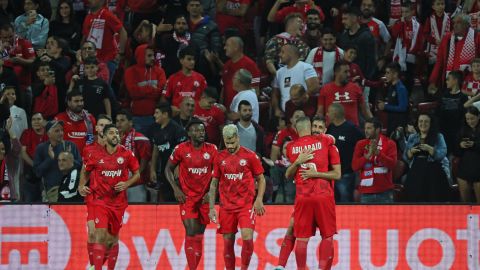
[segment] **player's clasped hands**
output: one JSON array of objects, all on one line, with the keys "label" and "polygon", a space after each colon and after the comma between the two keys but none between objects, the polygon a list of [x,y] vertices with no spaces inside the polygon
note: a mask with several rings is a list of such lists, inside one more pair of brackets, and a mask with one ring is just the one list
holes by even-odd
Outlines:
[{"label": "player's clasped hands", "polygon": [[300,173],[303,180],[305,180],[311,178],[316,178],[318,177],[317,172],[315,168],[309,166],[308,169],[302,170]]},{"label": "player's clasped hands", "polygon": [[79,192],[82,197],[84,197],[89,194],[91,193],[91,191],[89,187],[85,186],[79,186],[78,189]]}]

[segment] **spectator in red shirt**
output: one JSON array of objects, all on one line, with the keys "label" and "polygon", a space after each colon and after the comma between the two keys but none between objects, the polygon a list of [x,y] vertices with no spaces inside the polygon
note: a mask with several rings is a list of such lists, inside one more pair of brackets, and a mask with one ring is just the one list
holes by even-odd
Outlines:
[{"label": "spectator in red shirt", "polygon": [[286,0],[277,0],[272,8],[269,13],[267,18],[268,22],[277,23],[282,23],[286,16],[292,13],[298,13],[302,14],[304,21],[306,20],[307,16],[307,12],[311,9],[315,9],[319,12],[321,20],[322,21],[326,18],[322,10],[319,6],[315,5],[314,1],[310,0],[294,0],[294,4],[290,6],[285,7],[279,10],[281,4],[290,2]]},{"label": "spectator in red shirt", "polygon": [[178,57],[182,66],[181,70],[171,75],[168,79],[162,98],[164,100],[169,100],[172,107],[173,116],[179,114],[179,108],[180,104],[185,97],[191,97],[198,101],[202,93],[207,86],[207,83],[204,76],[194,70],[195,66],[195,50],[191,45],[181,50]]},{"label": "spectator in red shirt", "polygon": [[137,62],[137,64],[126,69],[124,78],[125,82],[125,85],[131,99],[132,99],[130,108],[133,115],[134,128],[138,131],[144,134],[147,132],[149,127],[154,124],[154,120],[152,116],[155,110],[155,105],[159,100],[166,80],[164,70],[154,65],[154,50],[146,44],[137,47],[135,54]]},{"label": "spectator in red shirt", "polygon": [[[90,6],[90,12],[86,17],[83,24],[83,32],[82,45],[86,40],[91,41],[95,44],[98,53],[97,57],[102,62],[106,62],[109,70],[109,79],[108,83],[111,84],[113,76],[118,66],[119,59],[124,56],[125,50],[125,46],[127,39],[127,33],[121,22],[105,5],[105,0],[89,0]],[[115,35],[119,34],[119,39],[118,43]]]},{"label": "spectator in red shirt", "polygon": [[339,103],[344,107],[346,119],[358,126],[359,125],[358,116],[359,109],[365,118],[371,118],[372,114],[363,96],[362,89],[356,84],[349,81],[349,63],[342,61],[335,63],[334,72],[334,81],[323,86],[318,97],[318,109],[317,114],[325,117],[325,110],[333,103]]},{"label": "spectator in red shirt", "polygon": [[259,86],[261,73],[256,64],[253,60],[244,54],[244,44],[243,40],[239,37],[231,37],[226,40],[225,47],[225,52],[226,56],[230,58],[223,66],[222,75],[222,80],[223,86],[220,99],[222,104],[229,108],[232,101],[234,97],[237,93],[233,88],[233,78],[237,71],[241,69],[246,69],[252,74],[252,78],[251,87],[255,89],[258,96],[259,92]]},{"label": "spectator in red shirt", "polygon": [[281,148],[284,144],[284,142],[286,138],[291,138],[289,139],[294,140],[298,138],[298,134],[296,129],[295,128],[295,124],[298,119],[302,117],[305,117],[305,114],[303,110],[296,110],[293,114],[291,118],[289,119],[290,123],[290,125],[286,128],[279,131],[277,133],[273,141],[272,147],[271,150],[270,159],[274,162],[278,160],[281,156]]},{"label": "spectator in red shirt", "polygon": [[251,3],[251,0],[216,0],[216,13],[217,11],[216,21],[218,25],[220,33],[223,35],[226,29],[233,28],[237,28],[242,36],[245,34],[245,30],[244,26],[246,21],[245,20],[245,16],[249,7]]},{"label": "spectator in red shirt", "polygon": [[151,159],[152,151],[149,139],[144,135],[133,128],[133,116],[128,110],[120,110],[116,116],[116,125],[119,131],[121,139],[121,144],[134,153],[140,165],[139,171],[140,175],[140,179],[132,186],[128,188],[127,193],[128,202],[147,202],[147,193],[145,188],[145,184],[149,179],[149,174],[148,165]]},{"label": "spectator in red shirt", "polygon": [[79,153],[82,153],[85,146],[87,144],[93,143],[94,139],[94,128],[96,124],[96,121],[94,117],[84,109],[84,101],[82,93],[78,89],[74,89],[67,93],[67,107],[66,111],[59,114],[55,117],[55,120],[63,121],[64,125],[63,129],[64,133],[64,139],[73,142],[77,147]]},{"label": "spectator in red shirt", "polygon": [[287,102],[285,106],[285,117],[288,121],[292,117],[294,112],[298,110],[303,110],[307,117],[311,118],[316,115],[317,105],[317,96],[310,96],[302,85],[297,84],[290,87],[290,98]]},{"label": "spectator in red shirt", "polygon": [[387,137],[381,134],[382,126],[381,122],[377,119],[367,119],[365,123],[365,139],[358,141],[355,147],[352,163],[352,170],[360,172],[360,180],[359,191],[361,195],[360,199],[361,203],[393,203],[393,190],[392,173],[397,161],[397,150],[395,142]]},{"label": "spectator in red shirt", "polygon": [[200,101],[196,104],[194,113],[194,117],[198,118],[204,122],[206,131],[207,138],[207,142],[220,146],[221,140],[221,132],[225,123],[225,113],[215,104],[218,98],[218,95],[216,89],[211,87],[207,87],[201,96]]},{"label": "spectator in red shirt", "polygon": [[463,83],[462,92],[467,95],[472,97],[476,95],[480,92],[480,58],[475,58],[472,62],[471,67],[472,65],[472,72],[467,75],[464,79]]},{"label": "spectator in red shirt", "polygon": [[26,181],[23,181],[23,201],[28,203],[35,202],[41,202],[41,193],[42,187],[41,182],[41,178],[37,177],[33,171],[33,161],[37,145],[48,140],[44,126],[44,119],[41,113],[34,113],[31,118],[31,128],[24,130],[20,138],[20,142],[22,145],[21,156],[24,162],[23,176]]},{"label": "spectator in red shirt", "polygon": [[0,56],[4,62],[4,66],[12,68],[19,79],[20,90],[24,93],[27,88],[31,85],[31,76],[29,68],[34,61],[35,57],[35,53],[31,43],[28,40],[18,37],[15,33],[11,24],[4,24],[0,26],[0,38],[1,42],[0,47]]}]

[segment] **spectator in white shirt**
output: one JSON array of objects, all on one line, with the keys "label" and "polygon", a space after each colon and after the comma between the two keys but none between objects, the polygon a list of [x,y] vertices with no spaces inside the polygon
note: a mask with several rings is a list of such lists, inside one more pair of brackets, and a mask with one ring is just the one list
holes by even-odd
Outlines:
[{"label": "spectator in white shirt", "polygon": [[238,92],[233,99],[230,108],[229,119],[233,121],[239,119],[240,117],[238,112],[238,108],[241,101],[244,100],[248,101],[251,104],[253,115],[252,117],[254,121],[258,123],[259,119],[259,108],[258,99],[255,90],[251,85],[252,78],[252,74],[248,70],[244,69],[239,69],[236,73],[233,78],[233,89]]},{"label": "spectator in white shirt", "polygon": [[306,88],[309,95],[314,95],[318,93],[320,86],[316,71],[314,70],[313,66],[302,61],[299,61],[300,54],[299,49],[294,45],[288,44],[283,46],[280,52],[280,57],[281,63],[286,64],[277,71],[274,81],[273,80],[272,105],[276,117],[282,117],[285,111],[285,104],[290,98],[290,87],[296,84],[300,84],[305,88]]}]

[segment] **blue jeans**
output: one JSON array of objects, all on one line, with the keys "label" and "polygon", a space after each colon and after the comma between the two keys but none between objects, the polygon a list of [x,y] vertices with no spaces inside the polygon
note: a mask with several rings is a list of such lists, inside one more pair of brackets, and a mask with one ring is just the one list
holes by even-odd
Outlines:
[{"label": "blue jeans", "polygon": [[133,120],[133,125],[135,130],[143,134],[148,136],[148,134],[147,134],[150,128],[155,122],[154,117],[152,116],[135,116],[131,119]]},{"label": "blue jeans", "polygon": [[343,174],[340,180],[336,181],[334,186],[336,195],[335,196],[337,202],[353,202],[353,195],[355,187],[355,181],[356,175],[354,172],[350,173]]},{"label": "blue jeans", "polygon": [[393,203],[393,191],[391,190],[390,190],[380,193],[365,194],[361,194],[360,198],[360,202],[363,203]]}]

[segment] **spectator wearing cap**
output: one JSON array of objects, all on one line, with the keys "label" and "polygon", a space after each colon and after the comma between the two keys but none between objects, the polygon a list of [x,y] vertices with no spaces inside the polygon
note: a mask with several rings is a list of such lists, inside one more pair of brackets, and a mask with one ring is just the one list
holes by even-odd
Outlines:
[{"label": "spectator wearing cap", "polygon": [[106,114],[110,116],[112,115],[112,108],[110,100],[108,96],[109,87],[106,82],[97,76],[98,70],[98,60],[94,57],[88,57],[84,62],[85,73],[85,77],[81,79],[79,75],[74,75],[70,83],[69,92],[75,87],[79,89],[83,96],[84,100],[84,106],[86,110],[96,118],[101,114]]},{"label": "spectator wearing cap", "polygon": [[45,128],[48,137],[48,141],[39,144],[36,149],[33,161],[33,168],[37,177],[41,178],[44,186],[44,201],[51,202],[57,202],[58,198],[58,191],[62,177],[62,173],[58,166],[58,157],[60,153],[66,151],[72,153],[74,160],[74,164],[79,167],[81,164],[81,156],[75,143],[70,141],[64,140],[64,121],[53,120],[48,122]]},{"label": "spectator wearing cap", "polygon": [[239,106],[240,102],[244,100],[248,101],[251,107],[253,113],[252,118],[257,124],[259,120],[259,108],[258,99],[254,89],[251,87],[252,75],[248,70],[244,69],[239,69],[236,73],[233,78],[233,87],[237,92],[230,106],[230,110],[229,119],[234,121],[240,119],[239,110]]},{"label": "spectator wearing cap", "polygon": [[207,142],[220,146],[221,140],[221,134],[223,127],[225,123],[225,114],[223,110],[218,107],[216,103],[218,98],[218,95],[216,89],[212,87],[207,87],[202,94],[199,102],[195,106],[194,116],[198,118],[203,121],[205,126],[207,138],[206,139]]},{"label": "spectator wearing cap", "polygon": [[371,79],[374,77],[376,68],[376,57],[374,49],[375,47],[375,40],[367,25],[361,25],[360,20],[361,14],[358,8],[352,7],[346,10],[342,15],[342,22],[346,30],[338,36],[338,45],[342,48],[349,45],[353,45],[357,46],[360,52],[369,52],[359,54],[355,62],[355,63],[359,65],[364,74],[367,79]]},{"label": "spectator wearing cap", "polygon": [[67,93],[67,110],[58,114],[54,119],[61,121],[65,124],[63,131],[64,131],[64,139],[75,143],[81,154],[86,144],[94,143],[94,128],[96,124],[96,120],[89,112],[84,109],[84,100],[83,95],[78,89],[74,89]]}]

